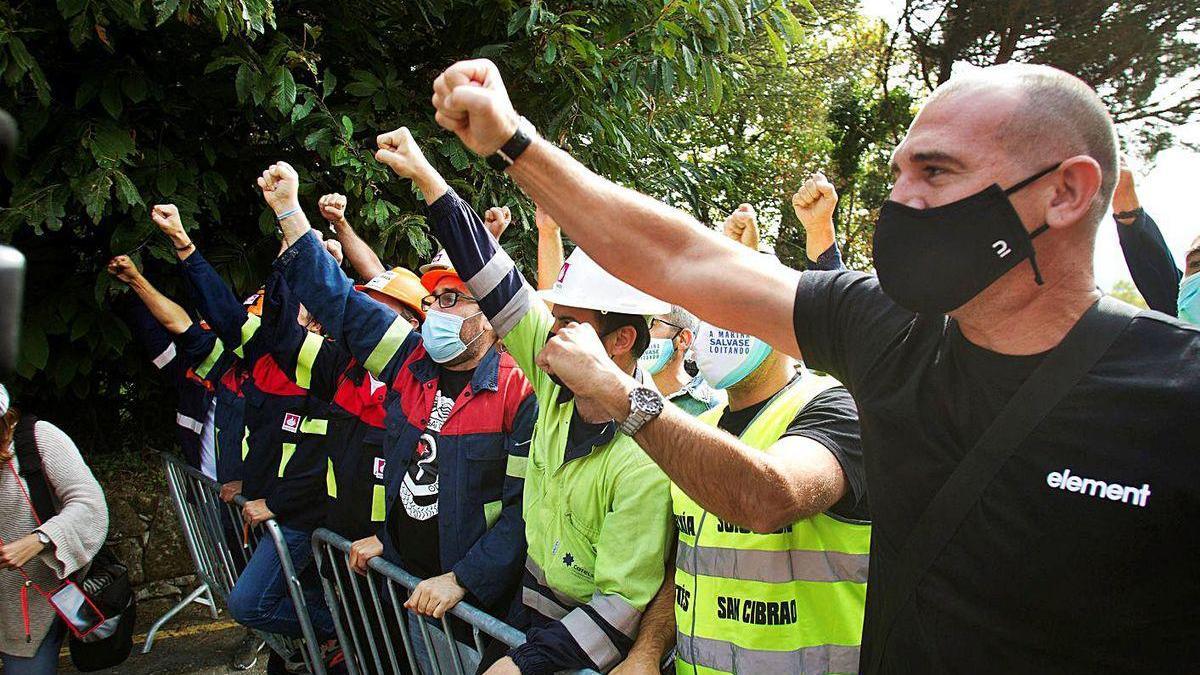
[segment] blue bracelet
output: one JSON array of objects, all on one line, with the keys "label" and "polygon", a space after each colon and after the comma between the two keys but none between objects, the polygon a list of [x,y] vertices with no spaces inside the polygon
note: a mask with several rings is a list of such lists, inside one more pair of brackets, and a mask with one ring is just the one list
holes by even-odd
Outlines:
[{"label": "blue bracelet", "polygon": [[300,207],[287,211],[284,213],[277,216],[277,221],[281,221],[287,218],[300,212],[301,208]]}]

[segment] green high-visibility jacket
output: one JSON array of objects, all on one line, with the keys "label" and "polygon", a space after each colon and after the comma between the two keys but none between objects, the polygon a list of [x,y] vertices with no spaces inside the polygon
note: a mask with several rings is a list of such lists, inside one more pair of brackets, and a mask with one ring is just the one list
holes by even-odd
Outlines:
[{"label": "green high-visibility jacket", "polygon": [[[725,521],[704,510],[675,485],[671,487],[678,540],[676,559],[676,673],[692,675],[719,673],[857,673],[864,613],[870,534],[870,523],[843,520],[824,513],[798,521],[773,533],[758,534]],[[805,373],[779,392],[755,417],[740,436],[745,444],[764,451],[777,442],[800,411],[818,394],[839,384],[835,379]],[[724,410],[716,409],[698,416],[701,421],[715,426]]]},{"label": "green high-visibility jacket", "polygon": [[[642,612],[662,585],[671,532],[669,480],[633,439],[617,431],[612,423],[589,445],[567,449],[568,432],[575,407],[574,399],[557,404],[560,387],[533,364],[553,324],[553,318],[541,300],[535,300],[523,318],[504,337],[504,344],[531,381],[539,406],[525,477],[523,512],[528,546],[527,576],[523,596],[526,606],[549,618],[575,622],[572,633],[595,634],[598,644],[607,627],[625,627],[626,636],[632,641]],[[598,667],[611,667],[618,656],[607,649],[592,652],[586,639],[577,640]],[[595,617],[577,608],[588,604],[609,626],[588,625]],[[571,619],[563,615],[568,611],[577,615]]]}]

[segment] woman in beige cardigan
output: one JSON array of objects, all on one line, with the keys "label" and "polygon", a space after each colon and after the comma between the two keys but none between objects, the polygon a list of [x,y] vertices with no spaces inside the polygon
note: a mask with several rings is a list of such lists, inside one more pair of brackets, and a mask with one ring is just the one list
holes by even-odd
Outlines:
[{"label": "woman in beige cardigan", "polygon": [[108,515],[103,492],[72,441],[66,434],[48,422],[38,421],[34,430],[48,485],[60,507],[57,515],[38,525],[26,496],[27,491],[14,450],[12,438],[19,416],[9,405],[8,392],[0,384],[0,515],[0,629],[0,657],[5,675],[39,675],[57,672],[58,654],[67,629],[44,597],[31,587],[27,593],[28,607],[23,609],[21,597],[25,579],[21,570],[41,589],[50,592],[58,588],[66,577],[86,567],[99,550],[107,535]]}]

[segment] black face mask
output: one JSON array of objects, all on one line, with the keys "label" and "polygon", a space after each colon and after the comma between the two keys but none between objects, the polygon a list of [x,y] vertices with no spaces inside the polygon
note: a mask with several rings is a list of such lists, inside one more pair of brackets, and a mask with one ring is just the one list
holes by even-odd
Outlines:
[{"label": "black face mask", "polygon": [[939,207],[917,209],[889,200],[881,208],[873,239],[874,262],[882,290],[900,306],[920,314],[944,314],[962,306],[1024,260],[1029,259],[1037,284],[1043,284],[1032,241],[1049,228],[1046,223],[1028,233],[1008,197],[1059,167],[1055,164],[1004,190],[996,183],[973,195]]}]

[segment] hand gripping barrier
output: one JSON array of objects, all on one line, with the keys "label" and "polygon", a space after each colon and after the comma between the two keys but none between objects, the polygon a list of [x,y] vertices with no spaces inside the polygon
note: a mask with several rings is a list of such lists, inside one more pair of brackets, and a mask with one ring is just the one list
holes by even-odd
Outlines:
[{"label": "hand gripping barrier", "polygon": [[277,551],[303,633],[303,641],[281,635],[258,632],[270,647],[285,657],[300,649],[310,673],[324,675],[325,671],[320,648],[307,608],[301,583],[296,573],[285,541],[277,523],[272,518],[244,532],[241,510],[247,500],[241,495],[236,496],[232,505],[220,500],[221,485],[185,463],[178,456],[162,453],[169,493],[179,517],[183,537],[195,565],[198,586],[155,622],[147,636],[142,653],[150,653],[156,633],[181,610],[193,602],[207,606],[215,620],[218,611],[213,596],[214,591],[225,602],[264,534]]},{"label": "hand gripping barrier", "polygon": [[[438,634],[429,625],[430,621],[415,621],[403,605],[409,594],[422,580],[381,557],[372,558],[366,576],[355,573],[348,562],[352,542],[324,527],[313,533],[314,555],[350,675],[384,675],[404,673],[403,662],[407,661],[410,672],[425,675],[443,675],[447,659],[454,675],[472,675],[479,658],[485,650],[484,634],[512,648],[526,642],[523,633],[466,602],[460,602],[441,619],[441,630]],[[423,671],[415,657],[412,641],[418,636],[423,644],[429,666]],[[435,640],[450,645],[457,642],[453,636],[463,636],[469,632],[472,644],[456,648],[449,645],[437,650]],[[577,671],[577,675],[598,675],[593,671]]]}]

